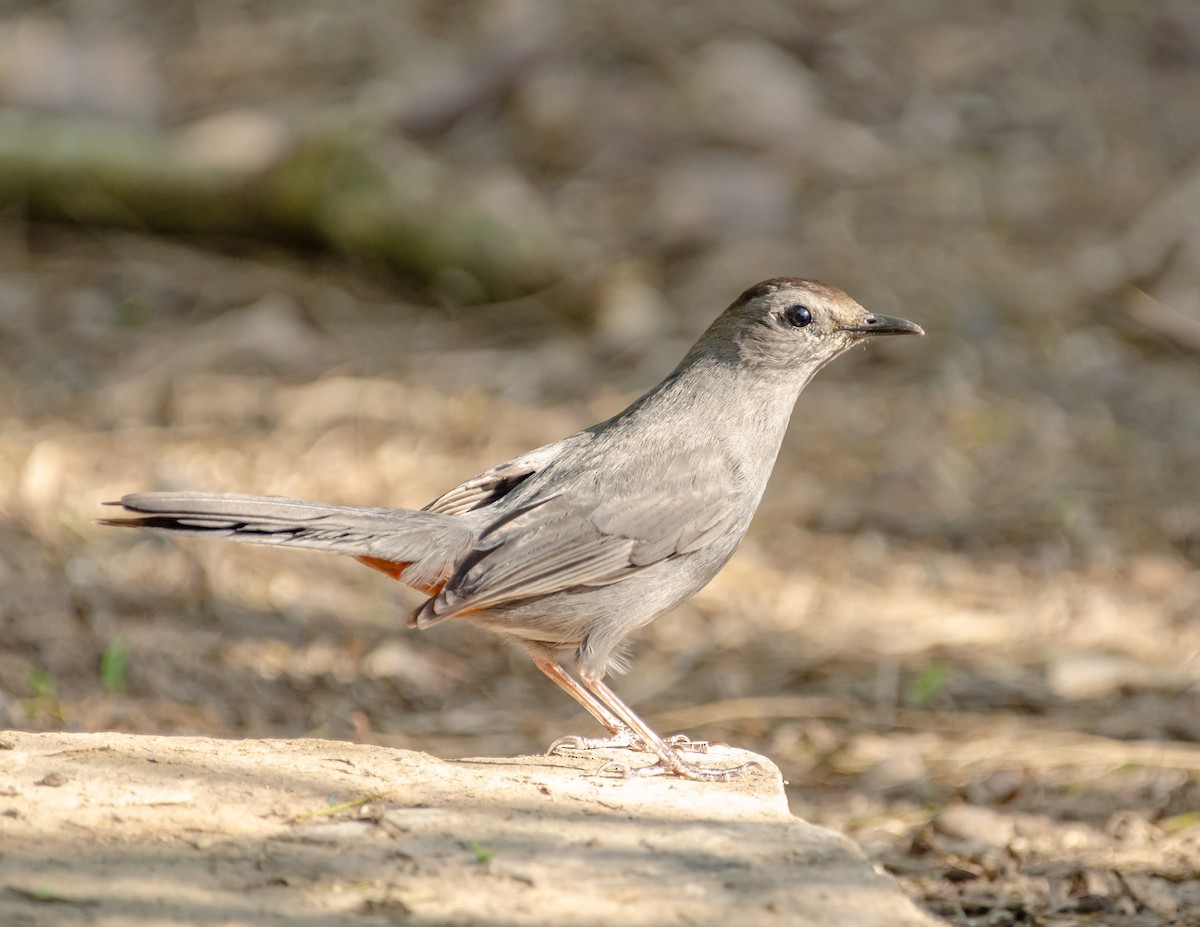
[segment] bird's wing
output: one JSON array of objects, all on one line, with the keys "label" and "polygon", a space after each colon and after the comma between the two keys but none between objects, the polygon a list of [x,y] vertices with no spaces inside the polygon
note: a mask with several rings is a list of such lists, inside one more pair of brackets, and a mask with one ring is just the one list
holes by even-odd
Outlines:
[{"label": "bird's wing", "polygon": [[[469,614],[502,604],[582,587],[606,585],[665,560],[699,550],[741,528],[739,514],[727,501],[728,469],[712,454],[698,462],[695,454],[678,450],[635,461],[638,479],[622,479],[622,474],[609,474],[601,481],[585,470],[575,470],[570,481],[557,492],[552,490],[509,512],[485,529],[441,591],[421,608],[415,617],[420,626],[450,616]],[[651,487],[648,492],[621,487]]]},{"label": "bird's wing", "polygon": [[535,449],[485,471],[455,487],[424,507],[424,511],[453,515],[459,515],[492,504],[504,496],[527,478],[540,470],[562,453],[572,439],[566,439]]}]

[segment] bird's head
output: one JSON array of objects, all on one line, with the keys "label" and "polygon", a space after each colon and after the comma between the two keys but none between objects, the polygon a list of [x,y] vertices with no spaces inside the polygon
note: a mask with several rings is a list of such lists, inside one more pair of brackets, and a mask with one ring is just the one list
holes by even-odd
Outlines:
[{"label": "bird's head", "polygon": [[841,289],[819,281],[779,276],[747,289],[713,324],[694,348],[746,367],[785,370],[807,377],[846,349],[872,336],[925,333],[913,322],[869,312]]}]

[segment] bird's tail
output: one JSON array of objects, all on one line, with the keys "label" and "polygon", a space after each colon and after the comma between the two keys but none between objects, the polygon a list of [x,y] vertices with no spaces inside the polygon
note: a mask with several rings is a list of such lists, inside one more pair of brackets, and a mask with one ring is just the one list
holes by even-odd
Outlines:
[{"label": "bird's tail", "polygon": [[126,495],[120,501],[106,504],[121,506],[131,517],[104,519],[100,524],[168,531],[181,536],[218,538],[242,542],[313,549],[350,555],[414,587],[433,594],[444,583],[451,565],[470,544],[474,534],[458,517],[434,512],[321,504],[279,497],[200,493],[151,492]]}]

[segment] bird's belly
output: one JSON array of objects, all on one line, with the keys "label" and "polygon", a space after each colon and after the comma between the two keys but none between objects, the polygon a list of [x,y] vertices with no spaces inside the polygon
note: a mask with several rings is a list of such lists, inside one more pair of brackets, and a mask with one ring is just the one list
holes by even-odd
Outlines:
[{"label": "bird's belly", "polygon": [[727,553],[716,563],[711,556],[692,555],[664,561],[605,586],[583,586],[531,599],[507,603],[466,616],[466,620],[497,633],[522,640],[573,646],[598,637],[617,643],[627,635],[676,607],[705,585],[728,559]]}]

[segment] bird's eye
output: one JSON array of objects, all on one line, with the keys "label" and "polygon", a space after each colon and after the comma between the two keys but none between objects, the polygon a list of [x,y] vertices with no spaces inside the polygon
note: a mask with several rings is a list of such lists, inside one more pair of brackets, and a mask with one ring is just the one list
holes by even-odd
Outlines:
[{"label": "bird's eye", "polygon": [[797,328],[805,327],[812,322],[812,314],[809,308],[803,305],[797,304],[789,307],[784,311],[784,316],[788,323]]}]

